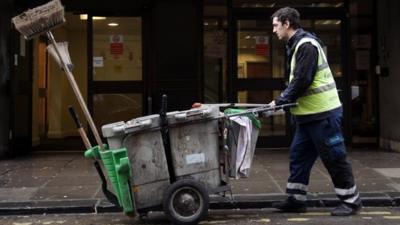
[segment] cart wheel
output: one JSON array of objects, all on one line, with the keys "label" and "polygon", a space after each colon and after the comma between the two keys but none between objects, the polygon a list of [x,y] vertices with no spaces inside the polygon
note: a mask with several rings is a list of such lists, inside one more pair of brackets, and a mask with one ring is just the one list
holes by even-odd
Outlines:
[{"label": "cart wheel", "polygon": [[169,219],[173,224],[182,225],[187,225],[196,224],[206,216],[208,212],[209,204],[209,196],[202,183],[194,180],[183,179],[176,182],[169,186],[165,192],[163,197],[163,207],[166,214]]}]

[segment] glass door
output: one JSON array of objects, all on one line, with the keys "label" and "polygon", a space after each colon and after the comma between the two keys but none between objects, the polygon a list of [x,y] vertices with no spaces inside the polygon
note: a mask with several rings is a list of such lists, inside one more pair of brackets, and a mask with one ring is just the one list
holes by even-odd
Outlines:
[{"label": "glass door", "polygon": [[[236,56],[235,60],[236,66],[236,73],[234,74],[233,83],[234,94],[238,103],[259,103],[266,104],[273,100],[285,87],[285,58],[284,43],[279,41],[273,37],[271,21],[267,19],[238,19],[235,21],[236,29],[235,37],[236,49]],[[262,126],[259,137],[258,147],[283,147],[288,146],[290,133],[286,115],[278,115],[267,118],[261,118]]]},{"label": "glass door", "polygon": [[[261,16],[250,16],[246,14],[234,17],[234,53],[233,94],[237,101],[243,103],[268,103],[276,98],[285,88],[288,82],[288,78],[285,72],[286,57],[285,52],[285,43],[279,40],[273,35],[271,22],[268,15]],[[336,19],[319,17],[309,14],[303,14],[302,27],[307,31],[316,33],[317,35],[324,43],[323,47],[326,53],[339,90],[340,97],[345,106],[345,112],[347,102],[345,96],[347,95],[346,82],[344,78],[345,53],[345,47],[342,36],[343,31],[341,15],[336,15]],[[262,124],[258,143],[258,147],[286,147],[290,145],[291,135],[292,131],[289,113],[282,115],[277,115],[267,118],[261,118]]]},{"label": "glass door", "polygon": [[92,24],[92,63],[89,67],[89,73],[91,78],[89,78],[89,99],[91,108],[95,122],[100,130],[102,125],[119,121],[126,121],[136,117],[142,116],[144,112],[143,101],[144,84],[143,80],[142,61],[142,17],[107,17],[91,16]]}]

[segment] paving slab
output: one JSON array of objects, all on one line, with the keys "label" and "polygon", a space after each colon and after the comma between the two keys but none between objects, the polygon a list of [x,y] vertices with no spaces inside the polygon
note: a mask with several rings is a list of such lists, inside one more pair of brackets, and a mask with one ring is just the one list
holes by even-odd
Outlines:
[{"label": "paving slab", "polygon": [[25,187],[23,188],[0,188],[0,202],[15,202],[29,200],[39,189],[39,187]]}]

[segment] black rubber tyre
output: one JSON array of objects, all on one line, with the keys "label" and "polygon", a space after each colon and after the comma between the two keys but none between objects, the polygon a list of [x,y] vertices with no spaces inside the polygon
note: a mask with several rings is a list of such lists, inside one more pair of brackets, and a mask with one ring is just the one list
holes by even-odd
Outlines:
[{"label": "black rubber tyre", "polygon": [[209,206],[209,196],[207,191],[202,183],[194,180],[186,179],[177,181],[169,186],[165,192],[163,198],[163,208],[165,213],[170,221],[177,225],[191,225],[196,224],[200,221],[207,215]]}]

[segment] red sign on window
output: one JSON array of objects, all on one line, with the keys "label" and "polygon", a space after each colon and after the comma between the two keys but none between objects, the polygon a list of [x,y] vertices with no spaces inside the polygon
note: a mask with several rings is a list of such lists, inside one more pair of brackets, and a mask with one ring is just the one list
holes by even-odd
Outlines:
[{"label": "red sign on window", "polygon": [[111,43],[110,46],[110,54],[115,55],[119,55],[123,54],[123,44],[121,43]]},{"label": "red sign on window", "polygon": [[267,55],[269,51],[269,40],[268,36],[256,36],[256,55],[258,55],[267,56]]},{"label": "red sign on window", "polygon": [[114,55],[115,56],[122,55],[123,53],[124,48],[123,43],[123,36],[121,35],[111,35],[110,38],[110,54]]}]

